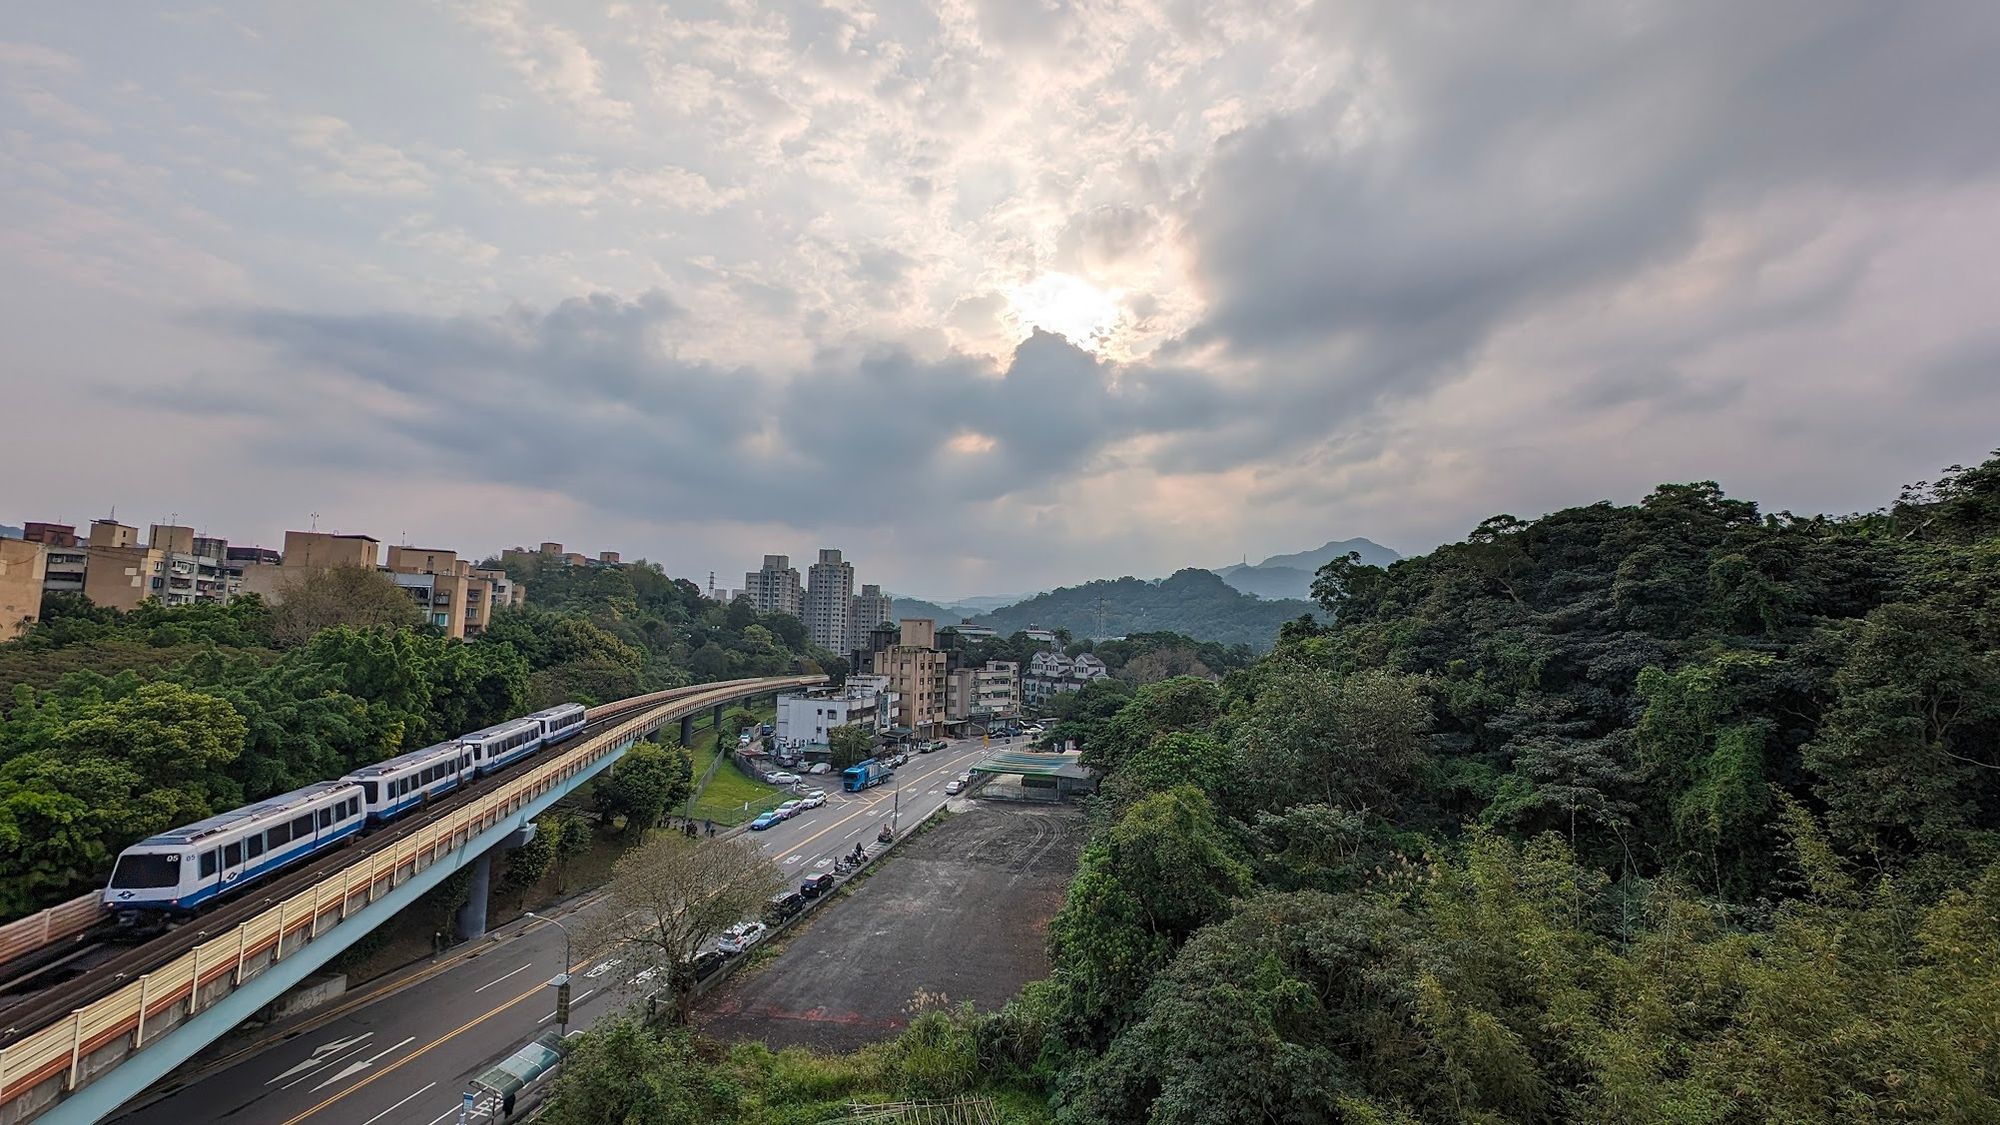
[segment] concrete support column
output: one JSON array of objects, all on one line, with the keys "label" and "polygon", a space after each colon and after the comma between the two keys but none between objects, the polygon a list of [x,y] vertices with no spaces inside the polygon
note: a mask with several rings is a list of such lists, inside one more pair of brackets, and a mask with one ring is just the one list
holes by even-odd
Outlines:
[{"label": "concrete support column", "polygon": [[477,858],[470,868],[472,874],[466,902],[459,909],[456,916],[456,934],[459,941],[476,939],[485,933],[487,928],[487,910],[490,885],[492,850]]},{"label": "concrete support column", "polygon": [[721,704],[714,705],[712,716],[712,727],[718,735],[723,733],[724,712],[725,706]]},{"label": "concrete support column", "polygon": [[684,747],[692,746],[693,740],[693,731],[694,715],[683,716],[680,722],[680,744]]}]

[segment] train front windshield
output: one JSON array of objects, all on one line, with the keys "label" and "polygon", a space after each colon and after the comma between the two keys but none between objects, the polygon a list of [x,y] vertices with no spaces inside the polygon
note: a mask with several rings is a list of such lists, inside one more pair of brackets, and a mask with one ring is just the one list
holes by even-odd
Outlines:
[{"label": "train front windshield", "polygon": [[180,858],[177,854],[135,854],[121,857],[117,862],[110,884],[112,888],[152,888],[174,886],[179,882]]}]

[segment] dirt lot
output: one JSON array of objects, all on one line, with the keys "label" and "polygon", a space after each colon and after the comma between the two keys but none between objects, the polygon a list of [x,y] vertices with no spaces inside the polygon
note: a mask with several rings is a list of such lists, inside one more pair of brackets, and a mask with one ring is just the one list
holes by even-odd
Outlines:
[{"label": "dirt lot", "polygon": [[921,990],[993,1010],[1048,969],[1043,939],[1047,922],[1060,905],[1083,841],[1085,821],[1078,809],[978,802],[971,808],[896,850],[894,857],[846,897],[817,912],[802,932],[791,932],[777,957],[732,981],[707,999],[699,1021],[709,1033],[723,1039],[759,1039],[776,1046],[798,1045],[841,1052],[887,1036],[905,1024],[911,998]]}]

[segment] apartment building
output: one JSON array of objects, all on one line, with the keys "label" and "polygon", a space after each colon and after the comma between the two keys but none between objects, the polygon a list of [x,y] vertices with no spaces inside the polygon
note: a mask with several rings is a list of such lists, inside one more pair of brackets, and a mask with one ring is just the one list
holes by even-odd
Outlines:
[{"label": "apartment building", "polygon": [[392,580],[411,594],[428,621],[453,638],[464,639],[479,636],[490,622],[497,600],[490,580],[475,572],[471,563],[450,550],[391,545],[385,567]]},{"label": "apartment building", "polygon": [[906,729],[919,738],[937,737],[942,731],[946,716],[947,673],[946,654],[936,648],[935,622],[929,619],[912,618],[901,621],[897,643],[872,654],[872,673],[887,678],[889,687],[897,696],[897,725]]},{"label": "apartment building", "polygon": [[228,565],[240,575],[238,592],[258,594],[274,605],[283,599],[282,587],[294,578],[311,571],[346,566],[379,569],[380,541],[366,535],[289,531],[285,533],[284,548],[275,561],[265,552],[228,561]]},{"label": "apartment building", "polygon": [[883,594],[880,585],[864,584],[859,594],[854,595],[850,602],[849,627],[849,637],[845,644],[846,648],[858,647],[862,638],[878,626],[894,620],[893,600]]},{"label": "apartment building", "polygon": [[74,526],[70,525],[40,521],[25,521],[23,528],[22,540],[38,543],[51,547],[76,547],[80,545]]},{"label": "apartment building", "polygon": [[744,593],[758,610],[765,613],[786,613],[804,620],[804,597],[799,573],[786,555],[764,555],[761,570],[745,573]]},{"label": "apartment building", "polygon": [[44,589],[46,560],[51,549],[45,542],[5,538],[0,540],[0,641],[10,640],[18,636],[38,618]]},{"label": "apartment building", "polygon": [[[110,520],[93,521],[88,539],[82,548],[82,593],[97,605],[129,611],[150,597],[169,605],[183,605],[201,601],[225,601],[233,592],[223,555],[227,546],[225,540],[197,536],[192,528],[179,525],[151,525],[145,544],[139,542],[137,528]],[[65,552],[65,562],[58,573],[62,589],[71,587],[79,568],[68,560],[75,552]]]},{"label": "apartment building", "polygon": [[886,733],[895,723],[897,698],[884,676],[851,676],[841,689],[819,688],[778,696],[775,726],[776,747],[781,751],[809,757],[828,750],[831,729],[863,722],[876,734]]},{"label": "apartment building", "polygon": [[854,593],[853,566],[843,560],[840,550],[820,549],[819,561],[809,566],[803,618],[813,642],[819,646],[837,653],[851,649],[854,639],[850,627],[850,615]]},{"label": "apartment building", "polygon": [[1109,677],[1108,668],[1100,658],[1088,653],[1071,658],[1059,651],[1036,652],[1022,678],[1022,699],[1027,708],[1041,709],[1056,695],[1078,691],[1090,682]]},{"label": "apartment building", "polygon": [[978,668],[964,667],[950,670],[947,675],[946,716],[950,722],[977,722],[1018,715],[1020,711],[1020,669],[1017,663],[1009,661],[990,661]]}]

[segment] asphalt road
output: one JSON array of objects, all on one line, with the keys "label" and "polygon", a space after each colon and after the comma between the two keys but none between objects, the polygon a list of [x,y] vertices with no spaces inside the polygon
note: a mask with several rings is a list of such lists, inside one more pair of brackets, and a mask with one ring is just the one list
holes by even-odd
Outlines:
[{"label": "asphalt road", "polygon": [[[561,970],[565,947],[560,929],[543,921],[512,923],[479,944],[477,955],[448,959],[415,974],[381,996],[367,991],[300,1018],[288,1038],[196,1076],[189,1084],[116,1120],[136,1125],[181,1125],[192,1120],[240,1125],[441,1125],[456,1118],[466,1086],[495,1063],[551,1025],[554,993],[545,982]],[[911,828],[946,802],[943,786],[988,752],[975,740],[933,754],[913,756],[891,781],[857,795],[840,792],[838,774],[807,780],[827,783],[828,803],[764,832],[746,833],[793,879],[832,867],[835,858],[861,842],[870,846],[887,818]],[[578,965],[572,999],[572,1033],[637,1001],[654,988],[616,959]],[[588,895],[556,913],[573,932],[601,904]],[[481,1103],[474,1119],[491,1120],[498,1107]]]}]

